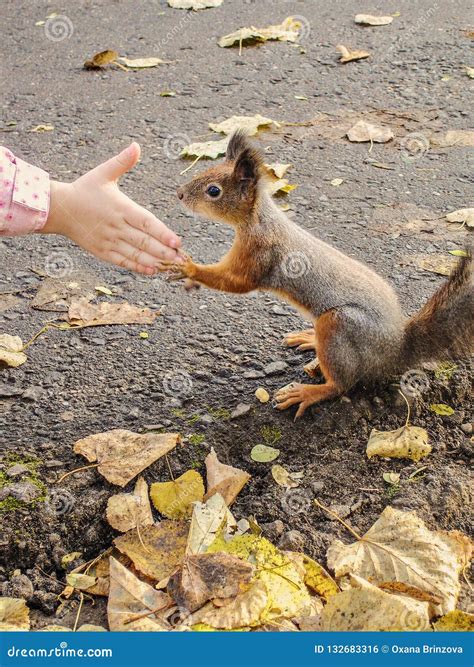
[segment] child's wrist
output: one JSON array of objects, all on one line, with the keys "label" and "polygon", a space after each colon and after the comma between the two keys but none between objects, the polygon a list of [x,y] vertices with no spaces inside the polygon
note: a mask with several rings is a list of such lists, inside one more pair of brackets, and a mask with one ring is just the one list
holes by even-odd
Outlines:
[{"label": "child's wrist", "polygon": [[50,205],[48,217],[44,226],[40,233],[68,235],[68,226],[70,216],[68,209],[68,202],[70,194],[71,184],[55,181],[50,181]]}]

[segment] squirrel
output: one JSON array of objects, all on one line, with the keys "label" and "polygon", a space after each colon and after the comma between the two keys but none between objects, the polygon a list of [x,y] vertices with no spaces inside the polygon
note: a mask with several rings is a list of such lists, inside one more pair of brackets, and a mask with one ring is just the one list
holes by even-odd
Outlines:
[{"label": "squirrel", "polygon": [[314,325],[313,329],[287,334],[284,345],[316,350],[319,369],[326,381],[322,384],[289,384],[275,393],[276,407],[283,410],[299,403],[295,421],[311,404],[341,396],[360,381],[377,381],[394,374],[400,374],[426,361],[465,356],[472,352],[474,340],[472,251],[467,250],[445,283],[414,316],[408,319],[403,315],[397,294],[384,279],[368,267],[317,238],[288,218],[273,200],[267,188],[263,158],[244,133],[237,131],[229,140],[224,163],[207,169],[176,190],[183,205],[195,213],[232,225],[236,230],[232,248],[218,263],[207,265],[196,264],[185,254],[183,264],[167,266],[171,279],[186,278],[215,290],[243,294],[258,289],[273,292],[300,310]]}]

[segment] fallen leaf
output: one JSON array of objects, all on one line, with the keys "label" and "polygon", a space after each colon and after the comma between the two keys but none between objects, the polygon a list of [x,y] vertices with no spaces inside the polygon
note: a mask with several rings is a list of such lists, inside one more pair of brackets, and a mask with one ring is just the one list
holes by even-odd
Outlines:
[{"label": "fallen leaf", "polygon": [[110,296],[113,294],[112,290],[111,290],[107,287],[99,285],[100,286],[95,286],[95,290],[100,293],[105,295]]},{"label": "fallen leaf", "polygon": [[453,414],[455,412],[453,408],[447,405],[443,404],[431,404],[430,406],[430,410],[436,414],[443,416],[449,416]]},{"label": "fallen leaf", "polygon": [[276,179],[267,184],[267,189],[271,195],[276,195],[280,193],[287,194],[299,186],[295,184],[290,184],[287,179]]},{"label": "fallen leaf", "polygon": [[29,132],[36,133],[42,133],[51,131],[55,130],[53,125],[44,125],[40,124],[29,130]]},{"label": "fallen leaf", "polygon": [[467,252],[463,250],[457,249],[448,251],[451,255],[459,257],[467,257],[469,256]]},{"label": "fallen leaf", "polygon": [[341,185],[344,181],[342,178],[335,178],[330,181],[330,183],[332,186],[336,186],[336,187]]},{"label": "fallen leaf", "polygon": [[158,313],[152,311],[148,308],[144,308],[132,305],[127,302],[116,303],[104,302],[97,304],[91,304],[84,298],[72,299],[68,312],[68,320],[71,325],[85,327],[118,324],[151,324],[155,320]]},{"label": "fallen leaf", "polygon": [[223,498],[225,503],[229,508],[244,486],[250,478],[249,474],[242,470],[223,463],[219,461],[213,447],[205,460],[207,479],[207,492],[205,498],[206,500],[218,492]]},{"label": "fallen leaf", "polygon": [[381,26],[390,24],[393,20],[393,16],[375,16],[363,14],[357,14],[355,17],[355,21],[357,24],[373,26]]},{"label": "fallen leaf", "polygon": [[82,552],[75,551],[64,555],[61,559],[61,565],[63,569],[67,569],[69,565],[78,559],[82,556]]},{"label": "fallen leaf", "polygon": [[300,21],[295,17],[290,16],[284,20],[282,24],[276,25],[272,25],[266,28],[245,27],[222,37],[218,41],[219,47],[231,47],[237,44],[241,46],[264,42],[269,40],[273,40],[295,42],[298,38],[301,25]]},{"label": "fallen leaf", "polygon": [[304,553],[294,552],[284,552],[293,558],[297,558],[301,563],[303,570],[304,583],[313,591],[326,600],[340,591],[339,586],[325,569],[318,563]]},{"label": "fallen leaf", "polygon": [[210,545],[214,542],[216,535],[223,530],[229,520],[229,511],[222,496],[217,492],[204,503],[197,502],[194,505],[186,548],[186,554],[192,554],[205,553]]},{"label": "fallen leaf", "polygon": [[258,444],[252,448],[250,455],[253,460],[259,462],[270,462],[276,459],[280,455],[280,450],[272,447],[261,444]]},{"label": "fallen leaf", "polygon": [[429,256],[427,257],[419,256],[415,258],[417,266],[423,270],[445,276],[449,276],[457,263],[452,257],[442,256]]},{"label": "fallen leaf", "polygon": [[255,391],[255,395],[258,400],[262,403],[266,403],[270,401],[270,396],[269,392],[265,389],[261,387]]},{"label": "fallen leaf", "polygon": [[72,632],[72,628],[71,628],[67,626],[50,624],[51,625],[48,625],[38,629],[38,631],[43,632]]},{"label": "fallen leaf", "polygon": [[86,624],[81,625],[77,630],[77,632],[107,632],[107,629],[104,627],[99,625],[91,624],[86,623]]},{"label": "fallen leaf", "polygon": [[474,78],[474,67],[470,67],[466,66],[465,69],[466,73],[469,78]]},{"label": "fallen leaf", "polygon": [[223,607],[206,609],[204,608],[193,615],[193,621],[196,623],[203,623],[217,629],[230,630],[245,627],[253,627],[262,624],[262,615],[268,605],[268,594],[264,582],[256,580],[247,591],[236,596],[231,603]]},{"label": "fallen leaf", "polygon": [[271,469],[272,475],[277,484],[286,488],[294,488],[298,487],[300,483],[301,477],[298,480],[299,474],[295,478],[295,473],[291,473],[282,466],[278,464],[274,464]]},{"label": "fallen leaf", "polygon": [[30,628],[29,611],[24,599],[5,597],[0,597],[0,632],[5,632],[28,631]]},{"label": "fallen leaf", "polygon": [[407,458],[414,461],[418,461],[427,456],[432,450],[431,446],[428,442],[428,434],[426,430],[420,427],[407,425],[393,431],[378,431],[374,428],[370,434],[367,446],[366,453],[369,459],[376,456],[395,458]]},{"label": "fallen leaf", "polygon": [[8,366],[13,367],[17,367],[26,362],[27,358],[26,354],[22,351],[24,346],[20,337],[7,334],[0,334],[0,362],[2,362]]},{"label": "fallen leaf", "polygon": [[347,133],[348,139],[352,142],[365,142],[386,143],[395,137],[391,129],[387,127],[374,126],[360,119]]},{"label": "fallen leaf", "polygon": [[120,57],[118,60],[126,67],[132,69],[142,69],[155,67],[161,64],[168,64],[167,61],[164,61],[159,58],[155,57],[150,57],[134,59],[130,59],[125,57]]},{"label": "fallen leaf", "polygon": [[[121,553],[118,549],[111,547],[101,554],[90,563],[84,563],[73,570],[72,573],[84,573],[95,579],[95,584],[86,589],[88,594],[93,594],[98,596],[107,597],[109,593],[110,581],[110,556],[112,556],[123,565],[130,565],[130,559],[125,555]],[[65,596],[64,590],[61,596]]]},{"label": "fallen leaf", "polygon": [[437,606],[441,601],[439,597],[430,593],[423,591],[416,587],[408,585],[402,582],[394,581],[392,582],[384,582],[379,584],[378,588],[387,592],[395,593],[398,595],[405,595],[414,599],[429,602]]},{"label": "fallen leaf", "polygon": [[[162,592],[156,590],[148,584],[140,580],[115,559],[110,557],[110,592],[107,607],[108,623],[111,631],[151,631],[155,632],[169,630],[171,626],[162,619],[156,616],[156,612],[166,607],[169,603],[169,597]],[[136,616],[143,616],[137,620]],[[151,612],[143,617],[147,612]]]},{"label": "fallen leaf", "polygon": [[442,632],[474,632],[474,615],[460,610],[454,610],[439,618],[433,625],[435,631]]},{"label": "fallen leaf", "polygon": [[321,614],[321,630],[336,632],[350,631],[426,631],[430,629],[428,610],[428,603],[383,592],[383,591],[366,581],[364,586],[343,591],[329,599]]},{"label": "fallen leaf", "polygon": [[369,52],[362,50],[352,50],[341,44],[340,44],[335,47],[342,54],[338,62],[345,63],[355,61],[367,58],[371,55]]},{"label": "fallen leaf", "polygon": [[209,8],[213,8],[218,7],[222,4],[223,0],[168,0],[168,5],[173,8],[180,9],[191,9],[195,11]]},{"label": "fallen leaf", "polygon": [[474,130],[451,130],[442,135],[436,134],[430,139],[431,144],[443,147],[474,147]]},{"label": "fallen leaf", "polygon": [[142,339],[148,339],[149,337],[149,336],[148,332],[144,331],[143,331],[139,333],[139,337]]},{"label": "fallen leaf", "polygon": [[282,164],[284,163],[265,163],[264,165],[267,170],[270,174],[278,179],[282,179],[288,170],[291,168],[292,164],[290,163]]},{"label": "fallen leaf", "polygon": [[205,553],[187,556],[181,569],[171,577],[167,588],[168,592],[178,605],[191,612],[201,607],[209,600],[216,598],[233,598],[243,590],[243,585],[248,584],[252,578],[254,571],[253,565],[234,556],[224,553]]},{"label": "fallen leaf", "polygon": [[371,582],[375,585],[391,581],[399,581],[440,597],[439,613],[446,613],[455,609],[457,599],[460,591],[459,574],[469,560],[471,552],[469,539],[457,531],[445,532],[430,531],[414,513],[397,510],[387,506],[376,522],[361,539],[350,545],[343,544],[340,540],[335,540],[329,548],[327,555],[328,567],[334,571],[337,578],[351,573]]},{"label": "fallen leaf", "polygon": [[74,452],[85,456],[89,462],[99,462],[98,471],[110,482],[123,487],[133,478],[165,454],[172,450],[180,441],[180,436],[176,433],[159,434],[153,433],[139,434],[123,429],[117,429],[107,432],[91,435],[76,442],[74,446]]},{"label": "fallen leaf", "polygon": [[308,99],[308,97],[301,95],[294,95],[294,98],[299,101],[307,101]]},{"label": "fallen leaf", "polygon": [[215,159],[222,156],[226,153],[229,137],[226,137],[217,141],[199,142],[190,144],[184,147],[180,153],[181,157],[202,158],[206,158]]},{"label": "fallen leaf", "polygon": [[114,541],[115,547],[132,561],[136,569],[146,576],[158,582],[170,576],[177,566],[181,564],[184,557],[188,532],[188,526],[185,522],[164,520],[159,523],[141,529],[140,534],[135,530],[118,537]]},{"label": "fallen leaf", "polygon": [[446,219],[450,222],[458,222],[464,224],[468,227],[474,228],[474,208],[465,208],[463,209],[459,209],[450,213],[446,215]]},{"label": "fallen leaf", "polygon": [[384,473],[383,474],[383,480],[388,484],[394,486],[398,485],[400,481],[400,473],[386,472]]},{"label": "fallen leaf", "polygon": [[204,483],[200,474],[195,470],[189,470],[176,479],[166,482],[156,482],[151,485],[150,492],[150,496],[154,506],[161,514],[170,519],[178,519],[187,517],[191,515],[194,501],[202,501],[204,497]]},{"label": "fallen leaf", "polygon": [[106,512],[107,521],[113,528],[121,532],[126,532],[138,526],[139,529],[154,523],[148,495],[148,484],[141,476],[137,481],[133,493],[122,493],[111,496],[108,500]]},{"label": "fallen leaf", "polygon": [[85,69],[100,69],[105,66],[116,61],[119,56],[118,52],[114,50],[109,49],[96,53],[92,58],[85,61],[83,65]]},{"label": "fallen leaf", "polygon": [[160,97],[176,97],[176,92],[171,90],[169,91],[165,90],[160,92]]},{"label": "fallen leaf", "polygon": [[74,275],[74,279],[64,279],[49,277],[42,281],[31,303],[32,308],[40,310],[56,312],[67,312],[72,300],[80,298],[90,302],[95,296],[95,292],[93,286],[93,278],[86,276],[79,277]]},{"label": "fallen leaf", "polygon": [[272,119],[264,117],[259,114],[252,116],[233,116],[219,123],[209,123],[209,128],[218,133],[222,133],[226,135],[232,135],[235,131],[239,130],[243,131],[246,135],[251,136],[256,135],[261,127],[267,127],[275,123],[277,125]]},{"label": "fallen leaf", "polygon": [[66,581],[68,585],[76,589],[81,590],[86,590],[96,585],[97,581],[95,577],[85,574],[72,572],[66,576]]}]

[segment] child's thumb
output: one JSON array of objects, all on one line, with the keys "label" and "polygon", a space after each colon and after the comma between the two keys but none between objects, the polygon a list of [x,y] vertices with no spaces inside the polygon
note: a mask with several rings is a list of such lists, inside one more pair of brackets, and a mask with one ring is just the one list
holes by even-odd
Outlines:
[{"label": "child's thumb", "polygon": [[102,176],[109,180],[117,180],[124,174],[135,166],[139,159],[141,151],[138,143],[134,142],[120,153],[99,166]]}]

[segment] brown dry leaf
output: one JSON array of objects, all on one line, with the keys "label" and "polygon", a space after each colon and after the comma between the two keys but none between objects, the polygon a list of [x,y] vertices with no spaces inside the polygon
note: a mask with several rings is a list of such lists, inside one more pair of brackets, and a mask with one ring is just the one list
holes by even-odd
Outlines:
[{"label": "brown dry leaf", "polygon": [[383,592],[375,586],[357,577],[351,577],[351,583],[354,587],[339,593],[329,599],[321,614],[321,631],[366,631],[428,631],[430,627],[428,611],[428,603]]},{"label": "brown dry leaf", "polygon": [[152,311],[148,308],[144,308],[132,305],[127,302],[116,303],[104,302],[97,304],[91,304],[84,298],[72,299],[68,312],[68,320],[71,325],[78,326],[95,326],[119,324],[149,324],[153,323],[158,313]]},{"label": "brown dry leaf", "polygon": [[265,163],[264,166],[269,173],[272,177],[276,177],[278,179],[282,179],[285,175],[288,170],[292,167],[292,163]]},{"label": "brown dry leaf", "polygon": [[17,367],[26,362],[27,358],[26,354],[22,351],[24,346],[20,337],[7,334],[0,334],[0,367],[2,363],[12,367]]},{"label": "brown dry leaf", "polygon": [[347,545],[338,540],[334,541],[328,550],[327,561],[329,568],[333,570],[337,578],[350,574],[358,575],[376,585],[392,581],[405,583],[440,598],[439,614],[454,610],[460,589],[459,574],[470,559],[471,547],[469,539],[457,531],[441,532],[430,531],[416,514],[387,507],[376,522],[362,538],[353,544]]},{"label": "brown dry leaf", "polygon": [[90,462],[99,462],[98,471],[111,483],[123,487],[138,474],[172,449],[181,441],[178,433],[157,434],[153,433],[139,434],[123,429],[116,429],[107,432],[91,435],[76,442],[74,446],[74,452],[83,455]]},{"label": "brown dry leaf", "polygon": [[[110,579],[110,555],[122,564],[126,566],[130,564],[130,559],[119,551],[113,547],[108,549],[104,552],[91,563],[85,563],[74,569],[71,573],[76,573],[83,572],[96,580],[95,584],[87,589],[87,593],[107,597],[109,593]],[[63,590],[62,597],[69,597]]]},{"label": "brown dry leaf", "polygon": [[298,487],[301,482],[301,479],[304,473],[292,473],[287,470],[279,464],[274,464],[271,469],[272,475],[276,483],[281,486],[289,489]]},{"label": "brown dry leaf", "polygon": [[202,501],[204,497],[204,483],[200,474],[195,470],[189,470],[176,479],[168,482],[156,482],[151,485],[150,496],[154,506],[161,514],[170,519],[179,519],[189,517],[193,509],[193,503],[197,501]]},{"label": "brown dry leaf", "polygon": [[29,610],[24,600],[19,598],[0,597],[0,632],[26,631],[30,630]]},{"label": "brown dry leaf", "polygon": [[121,532],[126,532],[138,526],[139,529],[154,523],[148,493],[148,484],[141,476],[137,481],[133,493],[124,493],[111,496],[108,500],[106,514],[108,523],[115,529]]},{"label": "brown dry leaf", "polygon": [[253,116],[233,116],[219,123],[209,123],[209,128],[218,133],[222,133],[226,135],[232,135],[235,131],[240,130],[249,136],[253,136],[257,134],[261,127],[267,127],[273,124],[278,125],[278,123],[269,118],[257,114]]},{"label": "brown dry leaf", "polygon": [[200,142],[189,144],[183,148],[180,154],[181,157],[200,158],[205,158],[216,159],[221,156],[225,155],[229,141],[229,136],[217,141]]},{"label": "brown dry leaf", "polygon": [[465,208],[463,209],[459,209],[450,213],[445,216],[449,222],[456,222],[464,224],[468,227],[474,228],[474,208]]},{"label": "brown dry leaf", "polygon": [[222,4],[223,0],[168,0],[168,5],[173,8],[180,9],[191,9],[195,11],[209,8],[213,8],[218,7]]},{"label": "brown dry leaf", "polygon": [[192,612],[201,607],[209,600],[216,598],[233,598],[243,590],[243,586],[249,583],[254,573],[254,566],[246,561],[226,553],[206,553],[187,556],[181,569],[171,577],[168,586],[168,592],[178,605]]},{"label": "brown dry leaf", "polygon": [[355,61],[367,58],[371,55],[369,52],[362,50],[352,50],[341,44],[340,44],[335,47],[342,54],[338,62],[345,63]]},{"label": "brown dry leaf", "polygon": [[29,132],[36,133],[42,133],[52,131],[54,130],[54,125],[49,125],[41,124],[36,126],[29,130]]},{"label": "brown dry leaf", "polygon": [[449,276],[456,265],[458,260],[451,256],[434,255],[429,256],[416,256],[415,259],[417,266],[423,270],[445,276]]},{"label": "brown dry leaf", "polygon": [[164,520],[157,524],[141,529],[139,534],[134,530],[115,539],[114,543],[118,550],[130,558],[137,570],[148,577],[158,582],[169,576],[183,561],[188,533],[188,526],[185,522]]},{"label": "brown dry leaf", "polygon": [[205,460],[207,479],[207,492],[204,499],[206,500],[218,492],[224,499],[225,504],[229,507],[233,502],[244,486],[250,478],[249,474],[242,470],[223,463],[219,461],[215,449],[211,447],[211,451],[207,456]]},{"label": "brown dry leaf", "polygon": [[100,69],[105,66],[116,61],[119,56],[118,52],[114,50],[108,49],[97,53],[90,59],[85,61],[83,65],[85,69]]},{"label": "brown dry leaf", "polygon": [[432,594],[413,586],[410,586],[401,582],[394,581],[392,582],[384,582],[378,585],[378,588],[384,591],[394,593],[398,595],[405,595],[414,599],[431,603],[434,605],[440,604],[441,600],[438,596]]},{"label": "brown dry leaf", "polygon": [[396,430],[386,432],[373,429],[369,437],[366,452],[369,459],[375,456],[379,456],[393,458],[406,458],[417,462],[428,455],[431,452],[432,448],[428,441],[428,433],[424,428],[407,425]]},{"label": "brown dry leaf", "polygon": [[222,37],[218,41],[218,45],[222,47],[231,47],[235,45],[245,46],[272,40],[295,42],[298,38],[301,26],[301,22],[295,17],[290,16],[284,20],[282,24],[278,25],[272,25],[266,28],[245,27]]},{"label": "brown dry leaf", "polygon": [[356,23],[362,25],[377,26],[381,26],[390,24],[393,20],[393,16],[375,16],[364,14],[357,14],[354,19]]},{"label": "brown dry leaf", "polygon": [[217,608],[209,608],[205,607],[194,614],[193,619],[193,623],[203,623],[218,629],[229,630],[246,627],[252,627],[260,625],[263,622],[261,616],[266,609],[268,604],[268,598],[267,589],[263,581],[256,580],[248,590],[236,596],[232,602],[225,606]]},{"label": "brown dry leaf", "polygon": [[111,631],[150,631],[154,632],[170,630],[170,625],[153,613],[139,618],[135,618],[149,612],[157,612],[167,606],[170,601],[167,595],[155,589],[148,584],[140,580],[115,559],[110,558],[110,591],[107,608],[109,627]]},{"label": "brown dry leaf", "polygon": [[474,147],[474,130],[451,130],[442,135],[436,134],[431,139],[431,144],[442,147]]},{"label": "brown dry leaf", "polygon": [[368,123],[360,119],[347,133],[348,140],[352,142],[363,142],[386,143],[395,137],[391,129],[387,127],[375,126]]},{"label": "brown dry leaf", "polygon": [[66,281],[56,278],[49,277],[43,280],[31,303],[31,307],[40,310],[56,312],[67,312],[72,300],[79,298],[84,299],[88,302],[94,298],[95,294],[93,288],[94,277],[85,278],[73,276]]}]

